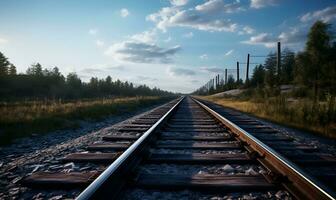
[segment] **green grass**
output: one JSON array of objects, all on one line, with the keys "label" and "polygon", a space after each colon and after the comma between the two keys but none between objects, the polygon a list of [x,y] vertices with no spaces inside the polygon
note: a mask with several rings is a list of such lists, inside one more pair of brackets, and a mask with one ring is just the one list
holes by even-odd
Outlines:
[{"label": "green grass", "polygon": [[314,104],[313,101],[307,98],[294,99],[285,95],[281,95],[276,97],[261,98],[235,97],[218,97],[210,96],[200,97],[200,98],[214,102],[218,104],[244,112],[270,121],[318,134],[332,138],[336,138],[336,111],[335,98],[327,97],[326,101],[322,101]]},{"label": "green grass", "polygon": [[117,115],[130,112],[156,104],[165,102],[171,99],[167,97],[157,97],[151,96],[149,97],[128,97],[118,98],[90,99],[70,101],[53,100],[39,101],[9,102],[0,102],[0,145],[5,145],[9,144],[18,138],[28,136],[32,134],[41,134],[52,131],[79,127],[79,120],[83,120],[96,121],[108,116]]}]

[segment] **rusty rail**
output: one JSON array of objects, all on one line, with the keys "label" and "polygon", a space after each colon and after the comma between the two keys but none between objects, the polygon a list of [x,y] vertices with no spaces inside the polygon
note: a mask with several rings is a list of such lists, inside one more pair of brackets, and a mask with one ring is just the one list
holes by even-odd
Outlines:
[{"label": "rusty rail", "polygon": [[326,199],[336,199],[336,195],[325,186],[308,175],[303,171],[296,165],[282,156],[271,148],[252,135],[207,106],[196,99],[192,98],[193,100],[210,113],[218,120],[227,126],[236,136],[241,141],[251,148],[251,150],[257,152],[258,154],[257,158],[259,162],[272,172],[271,176],[273,181],[281,180],[281,184],[294,196],[298,199],[310,199],[314,200],[319,199],[319,200]]}]

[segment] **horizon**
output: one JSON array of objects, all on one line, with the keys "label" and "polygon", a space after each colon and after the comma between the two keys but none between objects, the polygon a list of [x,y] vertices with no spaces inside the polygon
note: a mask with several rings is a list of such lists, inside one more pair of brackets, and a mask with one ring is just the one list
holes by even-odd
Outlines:
[{"label": "horizon", "polygon": [[[215,74],[223,72],[224,68],[234,68],[237,61],[245,62],[247,53],[258,55],[266,55],[271,51],[275,52],[276,41],[281,41],[283,49],[288,48],[296,52],[303,49],[306,39],[306,35],[311,25],[318,20],[333,24],[336,19],[336,7],[334,2],[330,0],[320,1],[307,1],[271,0],[232,1],[216,0],[203,1],[171,0],[145,2],[121,1],[69,1],[63,0],[55,2],[39,0],[27,2],[25,1],[0,1],[1,8],[0,21],[2,25],[0,32],[0,50],[17,68],[19,73],[25,72],[31,64],[38,62],[45,68],[51,68],[57,66],[64,75],[75,71],[84,82],[93,77],[104,78],[109,75],[115,80],[128,81],[138,85],[144,84],[152,88],[156,87],[161,89],[185,94],[193,91],[205,84]],[[263,62],[263,58],[255,58],[252,62]]]}]

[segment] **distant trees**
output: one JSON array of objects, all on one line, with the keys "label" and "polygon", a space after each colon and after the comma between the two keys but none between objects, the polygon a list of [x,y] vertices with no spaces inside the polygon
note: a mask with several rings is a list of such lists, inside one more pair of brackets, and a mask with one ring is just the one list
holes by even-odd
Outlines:
[{"label": "distant trees", "polygon": [[[286,48],[281,53],[281,63],[279,72],[277,66],[277,56],[274,52],[270,52],[266,57],[264,64],[255,66],[251,79],[245,83],[243,87],[248,88],[250,87],[255,88],[266,89],[268,95],[277,95],[279,86],[285,84],[294,84],[299,88],[298,92],[301,95],[309,95],[313,92],[313,98],[317,101],[321,97],[327,97],[326,93],[333,98],[335,98],[336,92],[336,42],[335,33],[330,31],[330,25],[318,20],[312,26],[309,32],[304,50],[295,54],[294,52]],[[220,85],[218,90],[208,89],[204,86],[194,92],[197,94],[210,94],[240,87],[243,85],[228,82],[224,85]]]},{"label": "distant trees", "polygon": [[332,33],[329,32],[330,25],[327,24],[320,21],[318,21],[311,27],[306,44],[305,50],[297,55],[296,60],[296,79],[298,83],[310,87],[314,87],[314,98],[315,100],[319,99],[321,87],[325,90],[335,95],[335,79],[336,75],[335,71],[336,65],[335,42],[331,43],[332,39]]},{"label": "distant trees", "polygon": [[28,98],[32,99],[51,98],[61,98],[65,99],[86,98],[106,97],[117,96],[133,96],[140,95],[144,96],[155,95],[172,95],[172,93],[155,88],[151,89],[145,85],[135,86],[131,83],[118,80],[113,81],[109,75],[104,79],[99,79],[93,76],[88,83],[82,81],[76,73],[69,73],[65,78],[60,72],[58,67],[54,67],[51,69],[44,68],[40,63],[33,64],[27,69],[26,74],[18,74],[14,65],[10,63],[6,57],[0,52],[0,99],[3,100]]},{"label": "distant trees", "polygon": [[276,57],[275,53],[271,52],[270,52],[267,57],[265,61],[264,67],[266,71],[265,74],[265,84],[270,87],[272,88],[273,87],[276,85],[277,77],[276,61]]},{"label": "distant trees", "polygon": [[16,73],[16,67],[7,60],[9,59],[5,57],[3,53],[0,52],[0,76],[9,75],[15,75]]},{"label": "distant trees", "polygon": [[295,53],[289,49],[288,50],[287,48],[282,51],[281,66],[280,73],[280,83],[283,84],[287,84],[292,83],[293,79],[294,81],[294,76],[295,58]]},{"label": "distant trees", "polygon": [[255,67],[251,81],[250,86],[255,87],[260,87],[262,79],[264,79],[265,85],[271,88],[280,84],[292,84],[294,83],[305,87],[306,89],[313,88],[314,99],[318,100],[321,95],[323,96],[327,93],[335,97],[336,91],[336,43],[334,40],[333,35],[330,31],[330,25],[320,21],[317,21],[310,29],[304,51],[297,53],[297,55],[289,49],[285,49],[282,53],[280,73],[279,75],[277,74],[276,63],[276,57],[274,53],[270,53],[267,57],[263,66],[261,65]]},{"label": "distant trees", "polygon": [[257,87],[262,88],[264,85],[265,73],[265,69],[263,65],[258,65],[254,68],[252,77],[250,81],[250,85],[253,87]]}]

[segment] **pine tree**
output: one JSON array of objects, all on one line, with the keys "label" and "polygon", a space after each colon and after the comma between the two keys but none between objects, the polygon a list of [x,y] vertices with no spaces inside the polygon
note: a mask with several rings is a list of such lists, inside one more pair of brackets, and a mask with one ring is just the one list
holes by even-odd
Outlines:
[{"label": "pine tree", "polygon": [[314,99],[316,102],[319,98],[321,86],[330,84],[334,82],[335,77],[331,77],[330,74],[334,72],[331,68],[335,68],[333,61],[335,64],[335,56],[329,56],[333,48],[330,43],[331,39],[331,34],[329,31],[330,25],[320,21],[316,21],[313,25],[310,30],[308,35],[308,39],[306,43],[305,51],[299,54],[296,59],[296,78],[300,83],[309,87],[313,87],[314,95]]},{"label": "pine tree", "polygon": [[264,66],[266,71],[265,74],[265,82],[267,86],[271,87],[271,88],[275,86],[277,78],[276,70],[277,72],[276,65],[276,57],[275,53],[271,53],[273,52],[269,53],[266,59]]},{"label": "pine tree", "polygon": [[293,73],[295,62],[295,53],[288,49],[284,49],[283,54],[283,56],[281,60],[281,72],[280,77],[281,83],[286,84],[288,84],[292,82],[293,80]]},{"label": "pine tree", "polygon": [[10,63],[9,64],[8,58],[5,57],[3,53],[0,52],[0,76],[3,75],[7,75],[8,73],[8,67]]},{"label": "pine tree", "polygon": [[12,64],[10,64],[8,72],[9,75],[16,75],[17,73],[16,67]]}]

